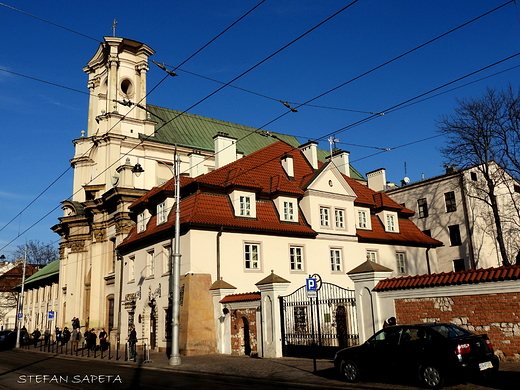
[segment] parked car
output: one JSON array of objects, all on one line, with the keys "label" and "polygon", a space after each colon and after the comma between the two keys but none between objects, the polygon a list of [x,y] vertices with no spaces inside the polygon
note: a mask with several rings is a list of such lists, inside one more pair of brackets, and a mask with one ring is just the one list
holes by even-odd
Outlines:
[{"label": "parked car", "polygon": [[16,332],[8,330],[4,330],[0,331],[0,349],[7,349],[14,348],[16,343]]},{"label": "parked car", "polygon": [[490,378],[498,371],[499,365],[498,357],[494,355],[492,344],[487,335],[477,335],[452,324],[442,323],[432,323],[430,324],[404,325],[392,326],[385,328],[374,335],[361,345],[343,349],[336,353],[334,364],[340,375],[345,381],[354,382],[373,376],[381,376],[395,375],[399,377],[412,375],[429,388],[438,388],[442,387],[446,379],[462,379],[468,376],[482,375]]}]

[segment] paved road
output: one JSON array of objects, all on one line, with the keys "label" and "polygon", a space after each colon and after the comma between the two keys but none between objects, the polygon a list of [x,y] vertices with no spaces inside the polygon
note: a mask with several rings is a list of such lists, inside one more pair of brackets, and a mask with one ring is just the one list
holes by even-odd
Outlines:
[{"label": "paved road", "polygon": [[[92,358],[66,357],[33,351],[14,350],[0,352],[0,389],[98,389],[188,389],[192,390],[219,389],[311,389],[416,390],[414,384],[400,380],[394,383],[382,382],[367,382],[351,385],[338,381],[330,363],[325,361],[320,363],[316,376],[303,367],[309,362],[299,360],[269,359],[252,359],[245,357],[233,357],[218,355],[203,357],[185,358],[187,364],[173,368],[159,364],[154,365],[135,363],[110,362]],[[468,383],[447,387],[446,390],[520,390],[520,373],[517,366],[505,365],[504,369],[500,372],[496,382],[486,387],[480,384]],[[288,368],[280,372],[276,369],[281,366]],[[196,372],[201,367],[207,372]],[[209,367],[215,367],[213,372]]]}]

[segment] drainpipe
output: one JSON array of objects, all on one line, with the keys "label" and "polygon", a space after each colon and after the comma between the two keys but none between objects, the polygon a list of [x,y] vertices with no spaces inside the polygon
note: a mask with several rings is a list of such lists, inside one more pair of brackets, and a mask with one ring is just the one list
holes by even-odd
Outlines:
[{"label": "drainpipe", "polygon": [[221,247],[221,238],[223,231],[223,226],[221,226],[219,232],[217,233],[216,246],[216,280],[219,281],[221,277],[220,275],[220,271],[221,257],[220,259],[221,253],[220,249]]},{"label": "drainpipe", "polygon": [[464,216],[466,225],[467,233],[469,244],[469,255],[470,265],[471,269],[476,269],[475,259],[474,255],[473,234],[473,224],[469,219],[469,215],[467,202],[465,185],[463,176],[463,172],[459,172],[459,178],[461,191],[461,195],[463,207]]},{"label": "drainpipe", "polygon": [[426,258],[428,274],[431,274],[430,261],[429,256],[429,252],[431,248],[429,245],[426,250]]}]

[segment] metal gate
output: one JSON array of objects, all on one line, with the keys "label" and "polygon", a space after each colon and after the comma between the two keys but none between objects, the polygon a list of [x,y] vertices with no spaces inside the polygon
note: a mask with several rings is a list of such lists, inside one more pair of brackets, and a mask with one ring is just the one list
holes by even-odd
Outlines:
[{"label": "metal gate", "polygon": [[282,343],[284,356],[314,357],[332,357],[337,350],[341,348],[358,344],[359,340],[356,311],[355,296],[354,290],[349,290],[330,283],[323,282],[316,298],[307,298],[305,285],[289,295],[279,297],[280,301],[282,328]]}]

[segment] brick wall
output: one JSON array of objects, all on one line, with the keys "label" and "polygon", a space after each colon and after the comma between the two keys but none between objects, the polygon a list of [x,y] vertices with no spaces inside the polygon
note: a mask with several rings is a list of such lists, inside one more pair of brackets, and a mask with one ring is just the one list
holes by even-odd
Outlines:
[{"label": "brick wall", "polygon": [[256,308],[231,310],[231,349],[233,355],[249,355],[258,353],[257,344]]},{"label": "brick wall", "polygon": [[398,323],[446,322],[455,324],[479,334],[487,333],[493,343],[495,351],[500,350],[506,355],[510,356],[520,352],[520,293],[509,293],[451,296],[442,297],[395,299],[395,310]]}]

